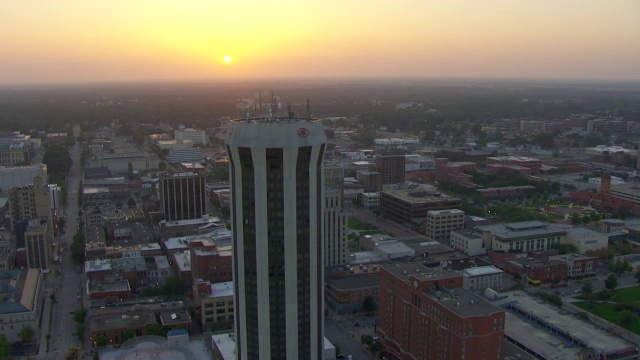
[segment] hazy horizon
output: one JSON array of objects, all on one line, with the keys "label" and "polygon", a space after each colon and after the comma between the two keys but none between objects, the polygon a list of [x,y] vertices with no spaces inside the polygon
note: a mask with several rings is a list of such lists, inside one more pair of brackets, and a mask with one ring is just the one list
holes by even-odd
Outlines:
[{"label": "hazy horizon", "polygon": [[[640,81],[640,2],[629,0],[610,2],[600,0],[551,2],[493,0],[486,2],[455,0],[446,2],[409,0],[393,2],[355,0],[347,3],[335,0],[299,2],[283,1],[277,4],[249,1],[221,3],[205,1],[178,2],[122,1],[88,3],[77,0],[59,2],[35,1],[3,3],[0,13],[0,84],[111,83],[136,82],[212,81],[269,79],[404,78],[589,81]],[[223,61],[228,54],[231,62]]]}]

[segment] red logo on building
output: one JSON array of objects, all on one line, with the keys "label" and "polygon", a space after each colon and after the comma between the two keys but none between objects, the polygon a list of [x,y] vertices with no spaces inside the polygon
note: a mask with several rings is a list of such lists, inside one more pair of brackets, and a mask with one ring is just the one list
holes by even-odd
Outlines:
[{"label": "red logo on building", "polygon": [[307,137],[309,134],[310,133],[308,129],[304,128],[300,128],[297,133],[299,136],[303,137]]}]

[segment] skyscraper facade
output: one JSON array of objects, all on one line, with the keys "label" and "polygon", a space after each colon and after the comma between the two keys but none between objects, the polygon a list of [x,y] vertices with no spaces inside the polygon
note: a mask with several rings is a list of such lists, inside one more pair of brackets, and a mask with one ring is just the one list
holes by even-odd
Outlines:
[{"label": "skyscraper facade", "polygon": [[325,249],[324,256],[324,263],[326,267],[342,265],[347,263],[348,244],[347,243],[347,215],[343,208],[343,199],[342,188],[344,180],[344,170],[341,165],[324,163],[324,196],[325,200],[324,217],[324,245]]},{"label": "skyscraper facade", "polygon": [[323,345],[323,219],[323,158],[326,142],[324,130],[320,123],[310,119],[272,118],[253,118],[234,120],[227,141],[227,150],[229,154],[232,198],[231,214],[234,252],[233,257],[236,344],[237,359],[322,359]]},{"label": "skyscraper facade", "polygon": [[176,221],[194,219],[198,219],[207,214],[206,209],[206,199],[207,199],[205,187],[206,183],[204,175],[200,175],[195,173],[178,173],[162,176],[160,179],[160,191],[162,208],[167,221]]}]

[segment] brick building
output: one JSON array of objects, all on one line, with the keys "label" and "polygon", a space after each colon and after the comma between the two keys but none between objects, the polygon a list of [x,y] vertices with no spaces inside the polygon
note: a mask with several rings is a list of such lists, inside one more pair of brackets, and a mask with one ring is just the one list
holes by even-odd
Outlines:
[{"label": "brick building", "polygon": [[478,170],[477,169],[477,163],[473,162],[450,162],[448,158],[436,158],[435,161],[436,165],[435,176],[435,180],[442,183],[446,182],[458,184],[465,186],[472,186],[472,176],[464,173]]},{"label": "brick building", "polygon": [[326,302],[328,308],[341,314],[348,314],[362,309],[362,305],[367,297],[370,296],[378,303],[379,297],[380,273],[367,274],[347,275],[344,277],[339,277],[327,279],[325,288]]},{"label": "brick building", "polygon": [[516,156],[503,156],[499,157],[487,157],[486,161],[487,165],[487,170],[491,173],[490,165],[518,166],[524,168],[528,168],[530,172],[529,175],[536,176],[540,174],[540,170],[542,165],[542,161],[538,159],[526,157]]},{"label": "brick building", "polygon": [[462,277],[458,272],[452,271],[431,272],[428,268],[416,263],[384,266],[381,271],[379,340],[390,357],[403,360],[426,359],[503,359],[505,311],[489,303],[481,297],[467,290],[461,288],[463,284]]}]

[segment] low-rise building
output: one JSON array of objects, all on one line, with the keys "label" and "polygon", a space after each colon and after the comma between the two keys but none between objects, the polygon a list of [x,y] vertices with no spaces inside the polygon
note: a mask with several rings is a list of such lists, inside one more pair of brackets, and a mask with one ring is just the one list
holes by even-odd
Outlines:
[{"label": "low-rise building", "polygon": [[451,230],[451,235],[450,246],[455,249],[459,250],[470,256],[478,256],[485,255],[486,251],[486,247],[482,234],[470,229]]},{"label": "low-rise building", "polygon": [[367,297],[371,297],[376,303],[379,301],[379,295],[380,275],[377,271],[373,273],[363,273],[341,277],[327,278],[325,290],[327,307],[334,312],[341,314],[349,314],[362,309],[364,302]]},{"label": "low-rise building", "polygon": [[194,286],[196,293],[194,300],[195,305],[199,310],[199,316],[202,328],[209,331],[214,330],[228,329],[232,327],[234,316],[233,281],[211,283],[198,279]]},{"label": "low-rise building", "polygon": [[580,254],[584,254],[588,251],[600,250],[608,246],[608,235],[585,228],[579,227],[571,228],[566,231],[566,235],[563,243],[574,245]]},{"label": "low-rise building", "polygon": [[82,197],[83,206],[97,206],[105,204],[110,204],[112,200],[112,195],[108,187],[84,187],[83,190],[83,199]]},{"label": "low-rise building", "polygon": [[551,224],[535,220],[529,221],[484,225],[475,228],[483,234],[483,238],[490,239],[491,249],[499,251],[519,251],[526,252],[547,250],[555,244],[560,244],[565,236],[567,231],[567,227],[559,224]]},{"label": "low-rise building", "polygon": [[137,337],[146,335],[148,326],[157,324],[156,316],[152,313],[146,312],[136,312],[138,313],[115,315],[98,316],[89,319],[90,340],[95,344],[100,337],[105,337],[108,344],[122,344],[124,333],[131,330]]},{"label": "low-rise building", "polygon": [[525,259],[518,259],[506,262],[504,268],[505,272],[513,274],[517,274],[527,279],[529,283],[536,285],[561,282],[566,280],[567,276],[567,265],[565,261],[561,260],[536,260],[530,257]]},{"label": "low-rise building", "polygon": [[595,257],[577,254],[568,254],[564,255],[557,255],[548,257],[550,261],[562,261],[566,263],[567,271],[567,276],[572,279],[592,276],[596,275],[599,259]]},{"label": "low-rise building", "polygon": [[474,267],[463,270],[462,274],[463,276],[463,288],[475,292],[483,291],[488,288],[499,291],[503,286],[503,271],[492,266],[482,266],[480,267]]},{"label": "low-rise building", "polygon": [[361,204],[364,209],[369,210],[373,210],[378,209],[378,208],[380,204],[380,197],[381,197],[379,192],[366,192],[368,193],[363,193],[359,195],[359,199]]}]

